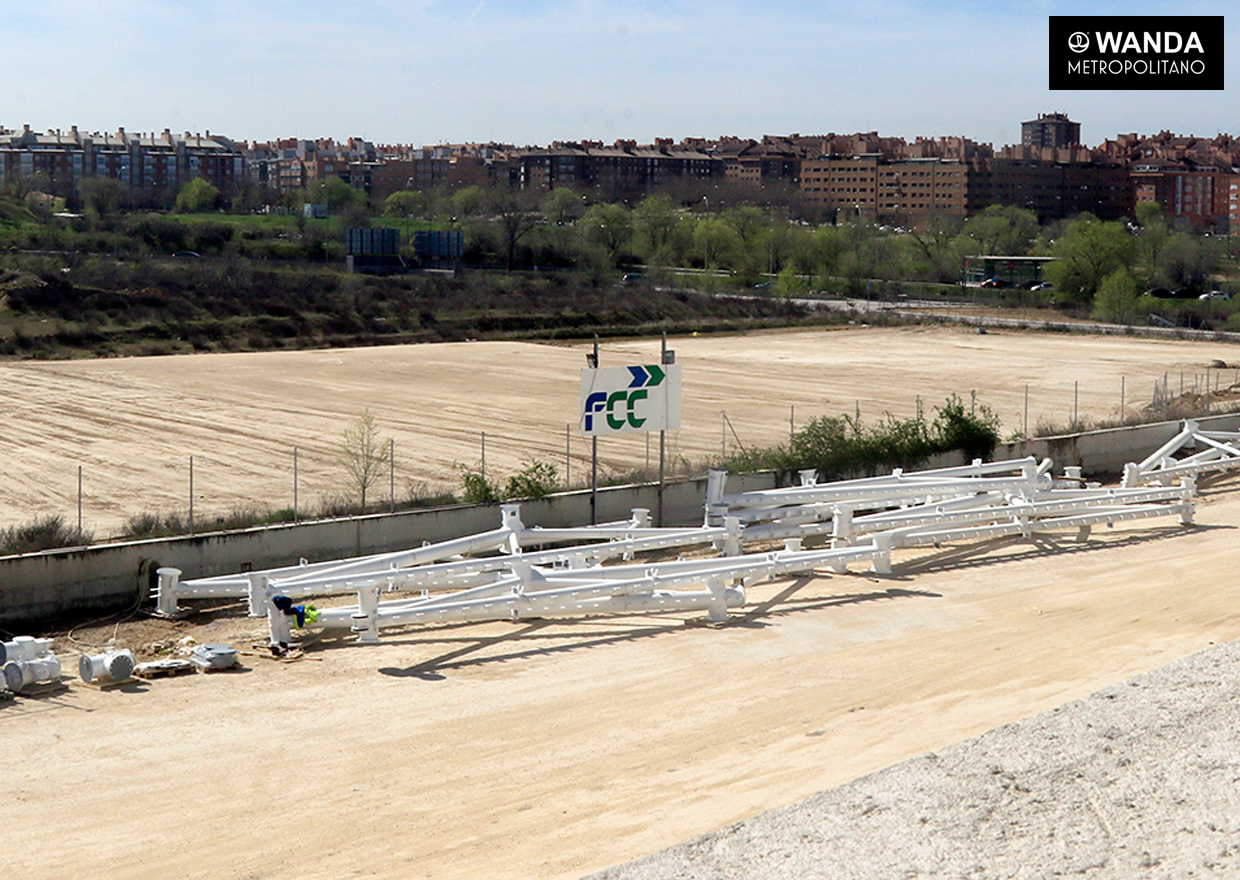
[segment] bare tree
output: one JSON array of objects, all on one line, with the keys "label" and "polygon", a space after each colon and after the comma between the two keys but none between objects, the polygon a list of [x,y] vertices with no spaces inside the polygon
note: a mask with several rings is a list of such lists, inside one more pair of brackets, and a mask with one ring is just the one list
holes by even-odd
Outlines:
[{"label": "bare tree", "polygon": [[359,493],[361,505],[365,511],[368,490],[375,485],[390,466],[390,443],[380,437],[375,418],[369,410],[365,410],[343,432],[340,448],[340,461],[350,476],[353,486]]}]

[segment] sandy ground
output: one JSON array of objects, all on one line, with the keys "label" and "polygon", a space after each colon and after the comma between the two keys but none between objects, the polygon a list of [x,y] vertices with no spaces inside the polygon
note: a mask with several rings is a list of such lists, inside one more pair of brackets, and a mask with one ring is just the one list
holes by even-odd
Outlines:
[{"label": "sandy ground", "polygon": [[[189,513],[191,456],[195,516],[201,518],[240,509],[293,507],[294,489],[302,512],[351,489],[338,455],[343,429],[367,409],[374,415],[382,436],[395,441],[396,496],[460,489],[458,465],[480,468],[485,444],[486,474],[499,484],[533,460],[547,461],[578,486],[589,480],[589,444],[576,431],[579,374],[588,347],[506,343],[465,343],[346,350],[185,356],[84,361],[0,363],[2,400],[0,527],[55,513],[76,524],[80,467],[83,526],[101,538],[113,534],[136,513]],[[1204,384],[1210,363],[1240,361],[1228,344],[1034,334],[929,327],[774,333],[670,340],[684,369],[684,426],[668,436],[669,461],[701,467],[709,457],[745,446],[785,442],[790,428],[816,416],[860,412],[866,420],[914,414],[919,396],[928,413],[950,393],[971,394],[1001,417],[1005,436],[1043,422],[1064,425],[1073,416],[1108,417],[1150,402],[1155,382],[1167,379],[1172,391]],[[632,436],[599,442],[604,475],[658,466],[657,437]],[[657,340],[603,344],[603,366],[658,362]],[[1236,369],[1211,370],[1211,384],[1235,382]],[[391,487],[386,475],[372,492],[386,499]]]},{"label": "sandy ground", "polygon": [[[686,624],[687,616],[459,626],[392,632],[377,647],[322,640],[291,664],[247,653],[245,671],[168,678],[102,691],[74,682],[67,693],[0,706],[7,871],[14,877],[407,878],[572,878],[603,869],[1052,707],[1240,634],[1233,558],[1240,518],[1240,477],[1203,496],[1194,529],[1163,521],[1096,531],[1090,542],[1044,537],[904,552],[890,577],[859,573],[784,580],[751,590],[750,605],[721,627]],[[74,652],[112,640],[145,653],[183,637],[248,647],[264,633],[234,606],[178,623],[137,619],[58,634],[65,669],[77,670]]]}]

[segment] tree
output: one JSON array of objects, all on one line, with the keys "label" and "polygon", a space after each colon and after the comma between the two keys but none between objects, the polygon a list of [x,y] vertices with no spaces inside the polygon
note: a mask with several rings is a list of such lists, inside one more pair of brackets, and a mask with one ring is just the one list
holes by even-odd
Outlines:
[{"label": "tree", "polygon": [[489,205],[498,220],[500,236],[506,259],[506,266],[510,271],[515,265],[516,249],[520,241],[532,230],[542,222],[542,216],[536,209],[533,199],[528,192],[508,189],[496,189],[490,194]]},{"label": "tree", "polygon": [[670,198],[664,194],[656,194],[643,199],[633,210],[633,243],[638,254],[648,262],[671,263],[669,258],[677,249],[677,243],[683,245],[684,235],[678,235],[681,220]]},{"label": "tree", "polygon": [[1058,258],[1047,270],[1056,287],[1067,295],[1089,302],[1107,276],[1122,268],[1130,268],[1134,253],[1132,237],[1124,225],[1117,221],[1105,222],[1088,213],[1068,223],[1063,234],[1054,242],[1053,255]]},{"label": "tree", "polygon": [[307,201],[312,204],[324,204],[332,214],[350,208],[364,208],[366,204],[366,196],[364,192],[353,187],[337,175],[333,174],[321,179],[308,188]]},{"label": "tree", "polygon": [[82,179],[79,186],[85,213],[95,222],[110,218],[119,211],[122,200],[122,185],[118,179],[101,176],[90,176]]},{"label": "tree", "polygon": [[618,204],[597,204],[590,207],[582,219],[584,234],[587,240],[602,247],[606,254],[609,265],[614,265],[621,250],[629,244],[632,234],[632,218],[629,210]]},{"label": "tree", "polygon": [[962,258],[959,235],[963,224],[959,217],[936,212],[910,230],[909,234],[919,253],[925,260],[929,277],[936,281],[950,283],[959,282],[962,266]]},{"label": "tree", "polygon": [[1186,232],[1177,232],[1170,236],[1160,254],[1157,267],[1158,275],[1174,288],[1193,287],[1204,289],[1212,272],[1218,267],[1219,253],[1214,239]]},{"label": "tree", "polygon": [[383,201],[383,215],[389,217],[397,217],[420,216],[426,213],[428,201],[424,194],[415,190],[404,190],[393,193]]},{"label": "tree", "polygon": [[368,492],[391,466],[391,443],[380,437],[374,415],[368,410],[364,410],[343,432],[339,450],[340,460],[358,493],[362,510],[366,508]]},{"label": "tree", "polygon": [[964,234],[975,241],[978,255],[1026,255],[1039,232],[1037,216],[1031,211],[1007,205],[992,205],[965,221]]},{"label": "tree", "polygon": [[1098,320],[1122,324],[1134,324],[1139,313],[1138,302],[1140,291],[1136,280],[1128,270],[1122,268],[1105,277],[1094,299],[1094,309],[1093,316]]},{"label": "tree", "polygon": [[174,210],[178,213],[201,213],[215,210],[219,199],[220,190],[201,177],[197,177],[184,185],[177,196]]},{"label": "tree", "polygon": [[541,202],[541,210],[547,226],[552,247],[564,260],[570,260],[576,234],[574,224],[584,211],[583,198],[572,190],[564,187],[558,187],[548,192]]}]

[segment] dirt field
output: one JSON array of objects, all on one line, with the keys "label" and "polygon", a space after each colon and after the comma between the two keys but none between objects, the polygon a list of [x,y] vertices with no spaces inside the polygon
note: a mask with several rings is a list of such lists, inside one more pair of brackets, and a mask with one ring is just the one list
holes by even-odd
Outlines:
[{"label": "dirt field", "polygon": [[[1165,522],[1097,530],[1088,544],[1044,539],[904,552],[890,577],[858,573],[777,582],[750,590],[750,604],[722,628],[689,624],[687,616],[457,626],[389,632],[377,647],[324,639],[291,664],[247,652],[244,671],[163,679],[102,691],[73,680],[78,653],[113,642],[147,657],[183,638],[249,648],[266,635],[237,602],[177,623],[138,618],[58,633],[56,647],[72,686],[64,694],[0,704],[7,867],[12,876],[38,878],[572,878],[629,859],[1061,703],[1240,633],[1233,553],[1240,520],[1240,477],[1203,496],[1194,529]],[[48,475],[87,459],[93,523],[120,514],[122,498],[173,504],[180,459],[193,453],[204,499],[278,493],[292,445],[306,451],[304,479],[327,479],[329,451],[342,421],[368,405],[429,477],[452,468],[479,429],[488,429],[488,467],[563,450],[552,429],[573,418],[582,348],[479,345],[50,364],[8,364],[5,512],[27,517],[39,496],[73,497]],[[966,332],[939,329],[786,334],[674,341],[686,375],[686,426],[677,441],[683,454],[710,453],[724,408],[743,439],[776,430],[792,401],[800,414],[846,410],[910,412],[917,388],[929,399],[976,386],[1009,424],[1027,381],[1049,408],[1071,407],[1073,378],[1094,380],[1081,394],[1081,411],[1106,413],[1124,375],[1131,386],[1233,357],[1224,346]],[[604,363],[649,362],[658,343],[604,347]]]},{"label": "dirt field", "polygon": [[[750,590],[750,606],[721,628],[687,624],[684,616],[456,626],[388,633],[377,647],[322,640],[291,664],[247,653],[244,671],[169,678],[102,691],[75,682],[64,694],[0,706],[7,869],[14,877],[393,878],[572,878],[641,855],[1077,697],[1215,643],[1240,637],[1234,570],[1235,533],[1240,526],[1240,477],[1203,497],[1194,529],[1167,523],[1097,530],[1089,543],[1042,539],[902,553],[890,577],[859,573],[782,581]],[[237,606],[179,623],[139,620],[61,633],[56,644],[67,671],[76,669],[75,651],[114,639],[143,653],[185,637],[247,647],[264,634]]]},{"label": "dirt field", "polygon": [[[589,444],[575,432],[579,377],[587,347],[511,343],[464,343],[368,349],[0,364],[4,396],[0,454],[7,476],[0,488],[0,526],[55,513],[76,524],[80,466],[84,527],[105,538],[139,512],[188,513],[192,456],[195,515],[201,518],[242,508],[291,508],[294,494],[294,448],[297,452],[299,507],[304,511],[350,488],[338,458],[342,430],[365,409],[372,412],[383,435],[396,441],[396,495],[461,488],[457,464],[480,467],[484,432],[487,474],[498,483],[535,459],[552,463],[578,486],[588,479]],[[1104,417],[1149,403],[1154,383],[1166,378],[1173,390],[1203,382],[1212,361],[1240,362],[1240,355],[1224,344],[970,331],[950,328],[856,329],[673,339],[670,344],[684,368],[684,427],[668,436],[670,458],[697,466],[726,449],[783,442],[790,427],[816,415],[860,412],[865,419],[912,415],[919,395],[928,411],[953,391],[968,399],[971,390],[1001,417],[1006,435],[1023,429],[1028,386],[1028,425],[1067,423],[1076,405],[1082,416]],[[637,437],[601,441],[604,472],[621,473],[657,464],[657,442]],[[658,341],[606,343],[601,358],[604,366],[657,361]],[[1211,383],[1232,384],[1236,370],[1211,370]],[[376,491],[386,499],[390,486],[386,476]],[[724,411],[736,435],[724,431]]]}]

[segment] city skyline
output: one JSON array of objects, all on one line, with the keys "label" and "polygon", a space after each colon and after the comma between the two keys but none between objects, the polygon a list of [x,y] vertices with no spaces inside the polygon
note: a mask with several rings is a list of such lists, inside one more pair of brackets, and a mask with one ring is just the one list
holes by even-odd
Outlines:
[{"label": "city skyline", "polygon": [[[1153,134],[1163,130],[1202,137],[1240,128],[1219,91],[1050,91],[1047,87],[1046,16],[1114,12],[1113,4],[1095,2],[985,3],[970,1],[876,0],[861,7],[838,3],[669,0],[604,3],[593,0],[479,0],[464,4],[362,0],[344,7],[321,0],[274,0],[259,7],[230,0],[189,4],[168,0],[115,0],[111,3],[49,1],[5,10],[13,74],[0,108],[2,124],[46,129],[214,131],[238,140],[359,136],[378,143],[505,142],[519,146],[583,139],[638,139],[871,131],[894,137],[960,136],[1000,146],[1020,142],[1020,122],[1044,112],[1063,111],[1082,124],[1081,142],[1093,145],[1121,133]],[[1138,2],[1125,7],[1126,14],[1222,15],[1221,2]],[[1230,44],[1226,71],[1233,82],[1239,53]]]}]

